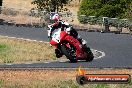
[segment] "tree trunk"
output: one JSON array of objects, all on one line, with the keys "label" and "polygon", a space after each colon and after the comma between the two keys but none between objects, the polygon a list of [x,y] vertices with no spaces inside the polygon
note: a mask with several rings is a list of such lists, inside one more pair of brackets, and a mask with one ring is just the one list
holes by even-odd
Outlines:
[{"label": "tree trunk", "polygon": [[59,10],[59,6],[57,6],[57,14]]}]

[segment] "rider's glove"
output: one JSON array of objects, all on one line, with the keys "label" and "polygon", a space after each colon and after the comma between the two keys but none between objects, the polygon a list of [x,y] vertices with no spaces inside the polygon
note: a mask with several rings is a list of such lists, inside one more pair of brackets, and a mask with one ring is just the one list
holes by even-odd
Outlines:
[{"label": "rider's glove", "polygon": [[52,47],[51,43],[50,46],[51,47]]}]

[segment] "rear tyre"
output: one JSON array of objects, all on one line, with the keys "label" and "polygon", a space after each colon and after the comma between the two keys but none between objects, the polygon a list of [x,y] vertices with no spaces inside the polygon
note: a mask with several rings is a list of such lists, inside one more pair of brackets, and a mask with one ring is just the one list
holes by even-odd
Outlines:
[{"label": "rear tyre", "polygon": [[87,62],[91,62],[94,58],[94,56],[92,52],[89,52],[86,60]]},{"label": "rear tyre", "polygon": [[76,63],[77,61],[76,57],[73,57],[70,52],[66,47],[67,46],[63,45],[62,44],[61,49],[63,53],[67,58],[68,59],[69,59],[71,63]]}]

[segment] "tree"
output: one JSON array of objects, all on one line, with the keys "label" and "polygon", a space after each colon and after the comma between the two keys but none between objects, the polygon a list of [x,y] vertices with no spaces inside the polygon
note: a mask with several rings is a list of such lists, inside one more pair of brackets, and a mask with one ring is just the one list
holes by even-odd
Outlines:
[{"label": "tree", "polygon": [[132,0],[82,0],[79,10],[78,15],[83,15],[81,14],[85,15],[89,15],[87,16],[93,15],[98,17],[101,16],[101,17],[104,16],[115,18],[115,17],[120,18],[128,17],[126,16],[129,15],[125,12],[130,12],[131,8],[131,6],[130,6],[132,2]]},{"label": "tree", "polygon": [[1,9],[1,8],[3,0],[0,0],[0,15],[2,10]]},{"label": "tree", "polygon": [[52,12],[60,12],[58,11],[62,10],[63,6],[67,4],[71,1],[73,0],[35,0],[31,3],[34,4],[36,4],[38,9],[43,10],[45,9]]}]

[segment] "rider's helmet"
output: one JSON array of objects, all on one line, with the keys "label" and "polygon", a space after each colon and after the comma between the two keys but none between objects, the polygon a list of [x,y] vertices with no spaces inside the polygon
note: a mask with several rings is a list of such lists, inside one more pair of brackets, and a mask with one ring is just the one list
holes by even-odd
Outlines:
[{"label": "rider's helmet", "polygon": [[51,13],[50,18],[50,19],[52,22],[53,24],[54,22],[54,26],[57,26],[59,23],[60,18],[59,14],[55,13]]}]

